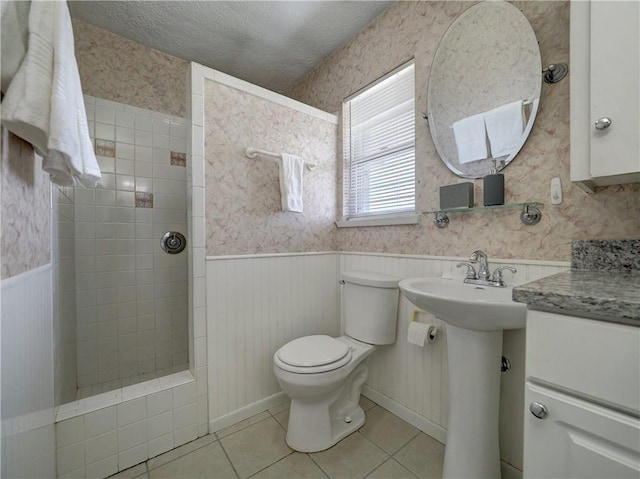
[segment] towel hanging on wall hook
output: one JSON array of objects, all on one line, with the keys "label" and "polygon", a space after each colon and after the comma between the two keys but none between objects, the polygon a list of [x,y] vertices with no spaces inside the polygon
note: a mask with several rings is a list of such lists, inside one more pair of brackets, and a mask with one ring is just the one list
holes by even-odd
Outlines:
[{"label": "towel hanging on wall hook", "polygon": [[559,82],[565,77],[568,72],[568,65],[565,63],[559,63],[555,64],[551,64],[546,68],[542,71],[543,75],[544,82],[553,84]]}]

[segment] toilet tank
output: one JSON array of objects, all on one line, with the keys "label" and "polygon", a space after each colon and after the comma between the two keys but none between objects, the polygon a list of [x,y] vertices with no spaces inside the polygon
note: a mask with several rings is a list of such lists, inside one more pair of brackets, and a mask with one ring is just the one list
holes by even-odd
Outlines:
[{"label": "toilet tank", "polygon": [[399,290],[398,285],[400,278],[388,275],[359,271],[343,272],[342,279],[344,283],[343,294],[344,322],[346,335],[366,343],[380,345],[391,344],[395,342],[398,311]]}]

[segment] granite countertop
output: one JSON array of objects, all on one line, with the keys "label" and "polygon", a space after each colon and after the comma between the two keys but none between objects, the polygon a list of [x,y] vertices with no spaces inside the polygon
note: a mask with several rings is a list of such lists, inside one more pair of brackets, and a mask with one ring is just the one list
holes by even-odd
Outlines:
[{"label": "granite countertop", "polygon": [[568,271],[560,273],[518,286],[513,288],[513,301],[527,303],[529,308],[550,311],[578,316],[629,324],[640,327],[640,272],[572,269]]}]

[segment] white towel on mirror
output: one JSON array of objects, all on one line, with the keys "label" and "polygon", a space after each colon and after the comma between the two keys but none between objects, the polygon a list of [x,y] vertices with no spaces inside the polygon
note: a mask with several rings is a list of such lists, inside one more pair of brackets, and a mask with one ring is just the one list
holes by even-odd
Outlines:
[{"label": "white towel on mirror", "polygon": [[303,171],[304,161],[298,156],[282,153],[280,163],[279,161],[280,180],[281,202],[283,211],[296,212],[303,212]]},{"label": "white towel on mirror", "polygon": [[10,83],[2,103],[2,123],[7,129],[30,143],[43,158],[43,169],[49,173],[52,182],[65,186],[80,184],[90,187],[95,187],[101,175],[89,136],[86,114],[78,70],[74,52],[73,32],[67,4],[63,1],[36,1],[31,3],[29,15],[29,36],[27,52],[18,70]]},{"label": "white towel on mirror", "polygon": [[460,164],[468,163],[488,158],[487,141],[484,116],[481,112],[480,114],[473,115],[454,122],[452,126],[458,151],[458,160]]},{"label": "white towel on mirror", "polygon": [[524,126],[523,113],[523,101],[519,100],[514,102],[509,103],[485,112],[485,120],[487,135],[489,139],[491,154],[494,159],[503,156],[507,156],[515,152],[521,146]]}]

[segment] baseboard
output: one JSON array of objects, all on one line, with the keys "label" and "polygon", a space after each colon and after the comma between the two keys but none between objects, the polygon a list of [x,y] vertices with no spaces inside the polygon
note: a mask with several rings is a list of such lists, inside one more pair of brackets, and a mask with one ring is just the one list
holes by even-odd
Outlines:
[{"label": "baseboard", "polygon": [[263,399],[234,411],[226,415],[213,419],[209,421],[209,433],[213,433],[267,410],[284,402],[287,401],[288,398],[284,392],[280,392],[276,394]]},{"label": "baseboard", "polygon": [[379,392],[365,384],[362,389],[362,394],[374,402],[378,404],[392,413],[440,442],[446,445],[446,429],[436,424]]}]

